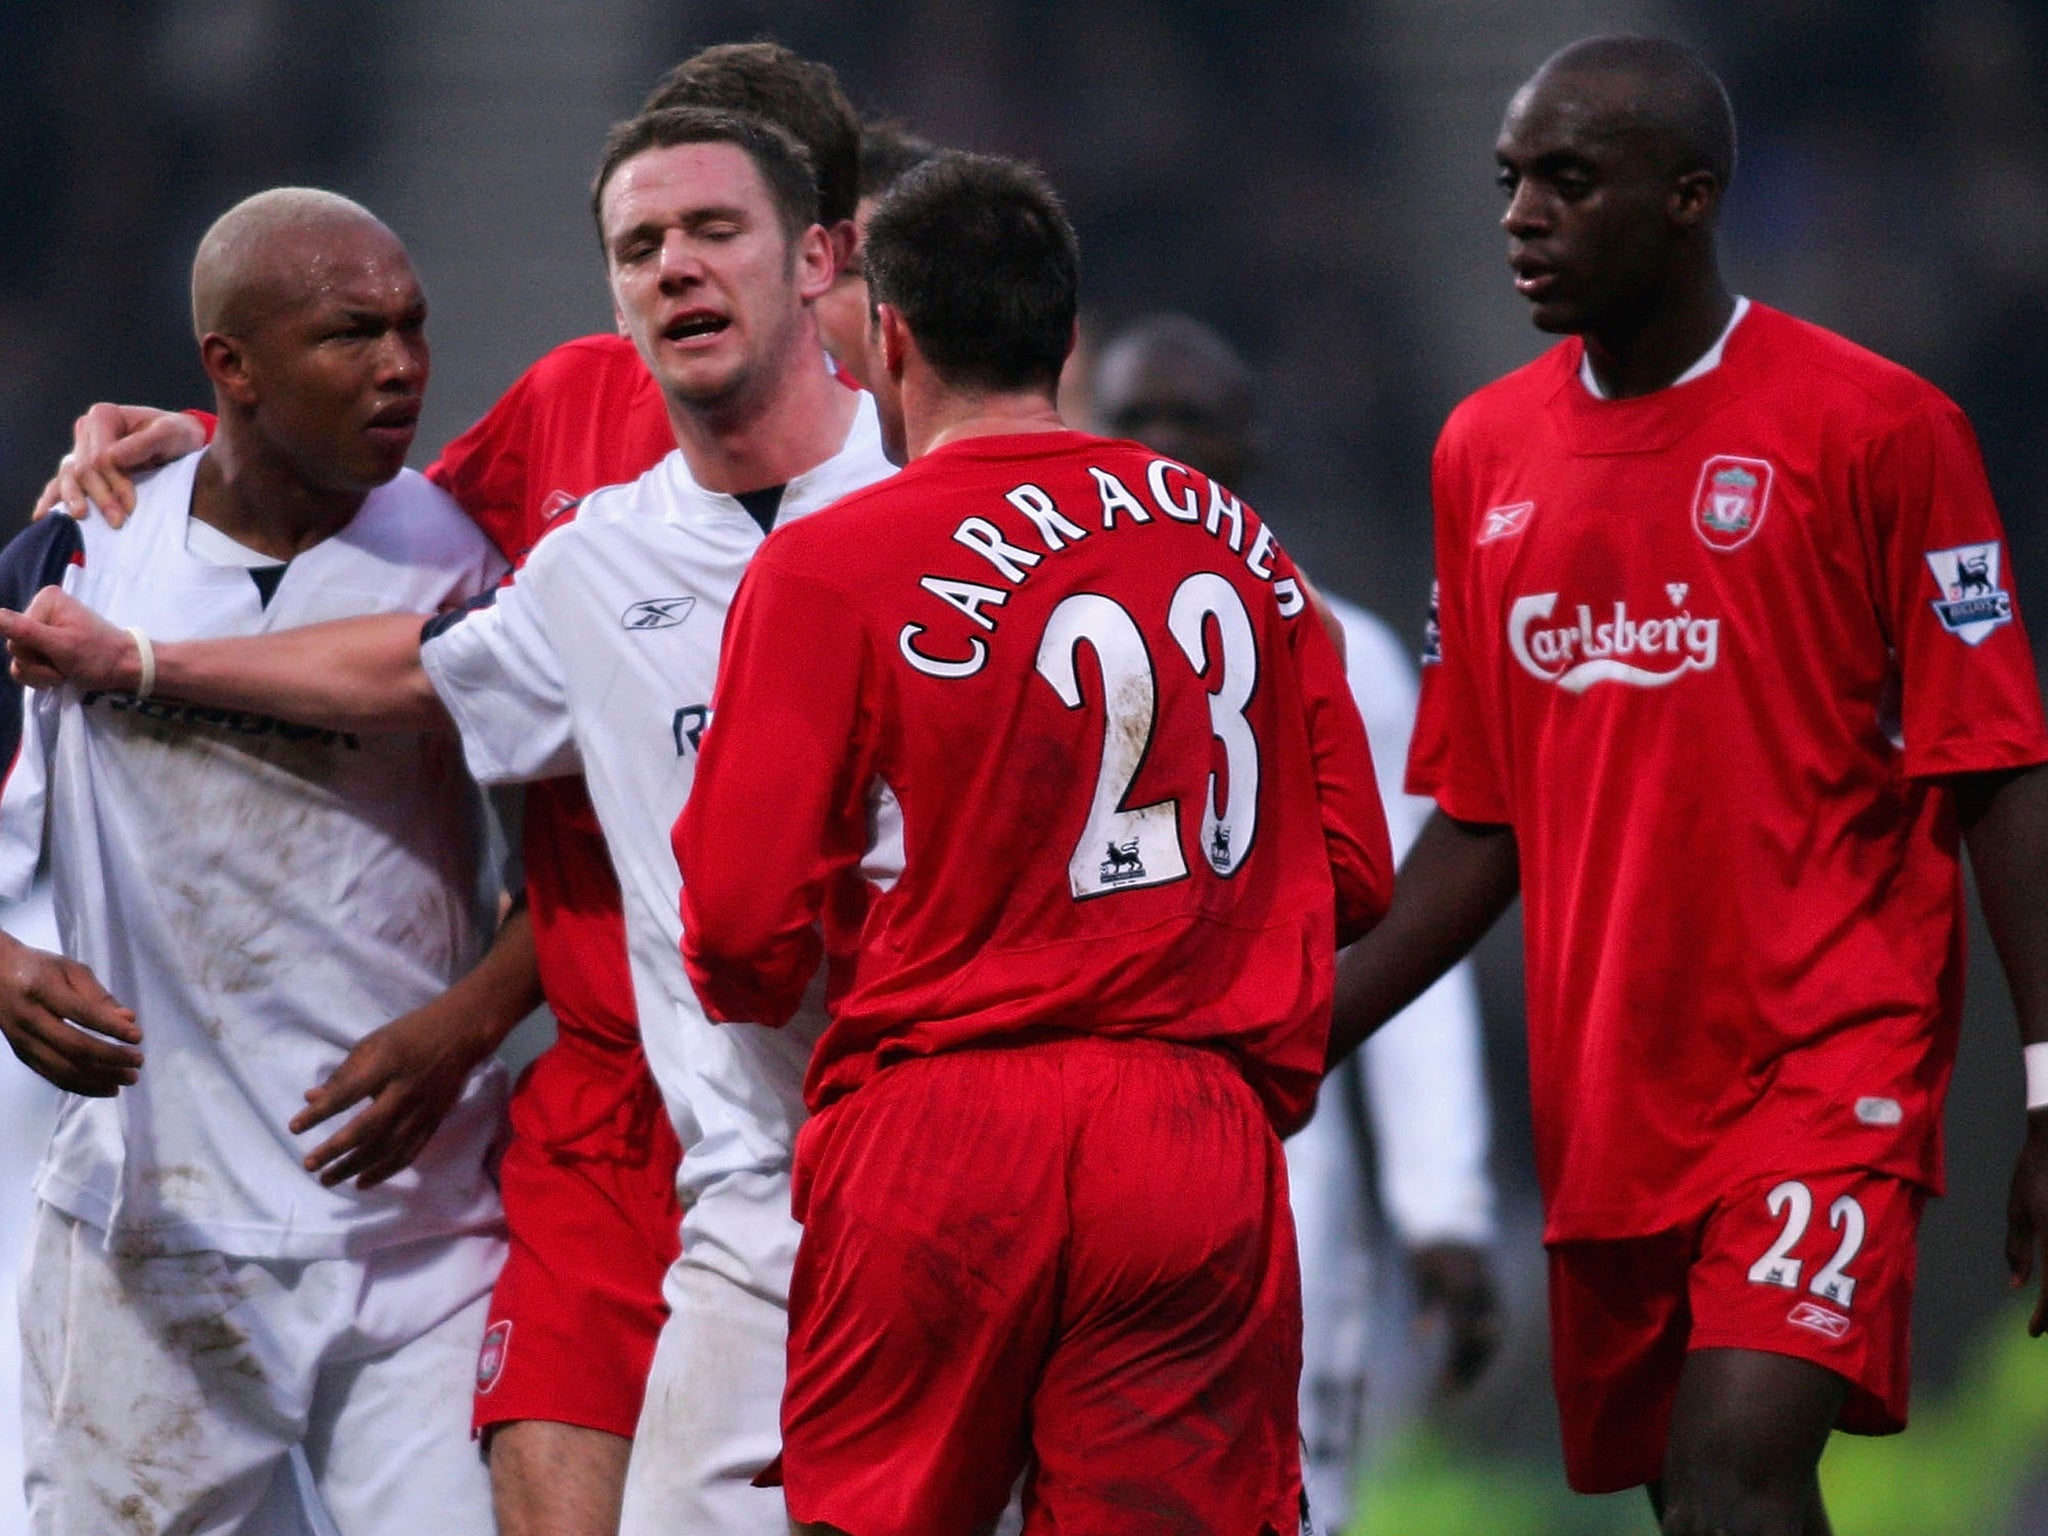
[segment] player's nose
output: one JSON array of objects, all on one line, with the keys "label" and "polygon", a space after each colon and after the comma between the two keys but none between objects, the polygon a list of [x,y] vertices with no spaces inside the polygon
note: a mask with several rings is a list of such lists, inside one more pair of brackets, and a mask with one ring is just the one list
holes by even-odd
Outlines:
[{"label": "player's nose", "polygon": [[701,273],[701,261],[697,250],[681,229],[671,229],[664,234],[660,249],[658,271],[663,284],[677,284],[695,280]]}]

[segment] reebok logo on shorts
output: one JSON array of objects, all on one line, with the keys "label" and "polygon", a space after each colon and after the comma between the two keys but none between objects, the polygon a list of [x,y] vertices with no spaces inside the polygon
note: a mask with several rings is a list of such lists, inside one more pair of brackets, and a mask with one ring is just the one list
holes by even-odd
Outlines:
[{"label": "reebok logo on shorts", "polygon": [[501,1376],[508,1352],[512,1323],[511,1319],[503,1319],[491,1326],[484,1334],[480,1346],[476,1370],[476,1391],[480,1394],[489,1394]]},{"label": "reebok logo on shorts", "polygon": [[1787,1315],[1787,1322],[1836,1339],[1845,1338],[1852,1326],[1852,1321],[1847,1315],[1808,1301],[1801,1301]]}]

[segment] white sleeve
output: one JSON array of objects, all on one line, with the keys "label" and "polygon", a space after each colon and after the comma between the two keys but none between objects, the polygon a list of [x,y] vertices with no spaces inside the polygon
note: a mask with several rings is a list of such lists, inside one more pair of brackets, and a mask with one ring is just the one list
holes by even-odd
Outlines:
[{"label": "white sleeve", "polygon": [[[1476,983],[1469,963],[1461,963],[1368,1040],[1361,1053],[1368,1115],[1375,1142],[1382,1204],[1395,1233],[1408,1249],[1435,1241],[1490,1242],[1495,1234],[1495,1194],[1488,1168],[1490,1124]],[[1346,631],[1349,680],[1368,732],[1396,859],[1405,855],[1432,809],[1430,801],[1404,793],[1403,779],[1417,700],[1417,679],[1404,651],[1387,626],[1349,603],[1331,602]]]},{"label": "white sleeve", "polygon": [[421,647],[422,666],[460,733],[469,770],[484,785],[532,781],[581,771],[581,765],[572,730],[567,683],[559,654],[549,636],[530,570],[501,586],[471,606],[443,616],[429,625]]}]

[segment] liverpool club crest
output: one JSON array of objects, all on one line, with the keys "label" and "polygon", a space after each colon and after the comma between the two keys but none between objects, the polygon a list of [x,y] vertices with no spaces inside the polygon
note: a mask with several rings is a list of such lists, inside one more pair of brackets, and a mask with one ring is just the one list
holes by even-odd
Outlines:
[{"label": "liverpool club crest", "polygon": [[502,1372],[508,1351],[512,1324],[511,1319],[501,1319],[486,1331],[481,1342],[475,1376],[476,1392],[487,1395],[495,1386]]},{"label": "liverpool club crest", "polygon": [[1695,496],[1693,526],[1708,547],[1722,551],[1734,550],[1756,535],[1767,509],[1773,473],[1768,461],[1726,455],[1709,458],[1703,466]]}]

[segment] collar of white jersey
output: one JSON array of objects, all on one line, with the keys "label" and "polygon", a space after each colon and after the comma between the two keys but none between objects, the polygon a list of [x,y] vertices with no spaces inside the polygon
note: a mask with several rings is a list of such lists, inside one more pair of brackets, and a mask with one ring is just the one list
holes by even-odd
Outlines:
[{"label": "collar of white jersey", "polygon": [[[843,443],[832,457],[787,481],[776,517],[776,527],[820,509],[895,472],[884,451],[874,396],[858,390],[856,412]],[[739,500],[730,494],[707,490],[696,482],[683,453],[679,448],[668,457],[664,467],[683,504],[692,504],[706,512],[753,519]]]},{"label": "collar of white jersey", "polygon": [[[1666,388],[1675,387],[1700,378],[1720,365],[1729,338],[1749,310],[1750,302],[1745,296],[1738,296],[1729,320],[1711,347]],[[1583,387],[1596,399],[1604,400],[1608,398],[1600,386],[1592,368],[1589,354],[1582,348],[1579,376]]]}]

